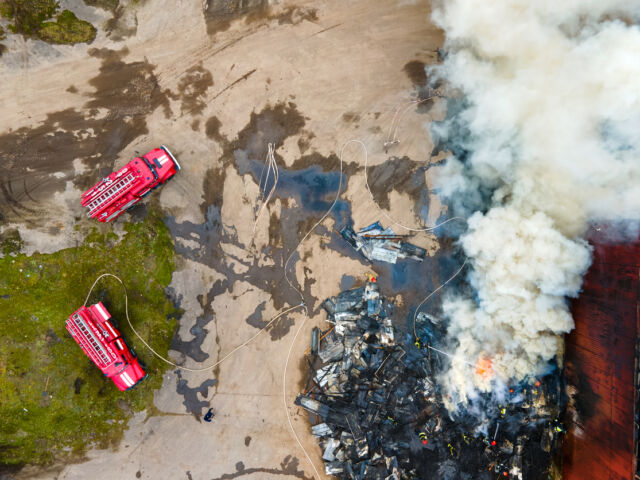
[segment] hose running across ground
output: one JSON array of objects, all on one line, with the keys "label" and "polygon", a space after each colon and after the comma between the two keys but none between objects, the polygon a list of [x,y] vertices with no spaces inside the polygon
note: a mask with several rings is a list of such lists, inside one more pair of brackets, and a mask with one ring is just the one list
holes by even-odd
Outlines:
[{"label": "hose running across ground", "polygon": [[93,290],[99,281],[105,277],[111,277],[117,280],[123,288],[125,300],[125,317],[129,326],[138,339],[158,358],[168,364],[186,371],[195,372],[201,372],[213,369],[235,353],[236,352],[250,343],[262,333],[274,322],[282,316],[294,310],[303,306],[302,304],[294,306],[284,310],[274,317],[262,328],[254,335],[244,342],[234,348],[222,358],[214,363],[205,367],[195,369],[186,367],[175,363],[164,357],[151,347],[133,326],[129,317],[128,306],[128,296],[126,288],[123,281],[116,275],[109,273],[104,273],[95,280],[84,302],[84,306],[86,306]]},{"label": "hose running across ground", "polygon": [[[296,291],[301,300],[300,304],[288,308],[279,313],[274,317],[254,335],[244,342],[234,348],[223,357],[212,364],[201,368],[190,368],[179,365],[164,357],[154,350],[137,331],[133,326],[129,316],[127,291],[123,281],[116,275],[109,273],[105,273],[96,278],[87,295],[84,304],[86,306],[95,287],[102,278],[111,277],[117,280],[122,286],[125,297],[125,315],[128,325],[139,340],[159,359],[172,366],[191,372],[201,372],[213,369],[241,349],[249,344],[281,317],[299,308],[303,308],[305,312],[303,320],[293,338],[288,351],[283,371],[282,393],[283,403],[289,426],[294,438],[314,470],[316,478],[320,479],[320,475],[314,463],[296,433],[289,412],[286,396],[287,370],[293,348],[298,337],[309,317],[309,313],[305,304],[302,291],[293,284],[288,275],[289,264],[293,257],[300,247],[317,227],[328,217],[338,201],[342,192],[343,162],[344,149],[351,143],[359,144],[362,148],[364,155],[364,165],[365,185],[374,204],[383,216],[393,223],[392,225],[414,232],[426,232],[431,231],[454,220],[466,220],[461,217],[453,217],[431,227],[416,228],[407,226],[395,220],[379,206],[371,190],[368,179],[368,152],[364,143],[357,139],[351,139],[344,143],[340,152],[340,179],[335,199],[325,214],[309,230],[291,252],[285,262],[283,270],[285,279],[291,288]],[[254,234],[260,216],[275,191],[279,174],[277,165],[274,158],[274,144],[269,144],[267,159],[265,165],[267,172],[265,180],[265,187],[270,174],[274,175],[274,184],[262,201],[253,228]],[[467,264],[466,258],[463,265],[445,282],[428,295],[416,308],[413,321],[414,334],[417,339],[416,326],[416,318],[421,307],[435,294],[458,276]],[[390,130],[390,138],[393,130],[393,139],[388,141],[385,145],[398,143],[397,134],[399,121],[412,105],[421,103],[429,99],[418,101],[413,101],[405,108],[399,116],[400,106],[396,111]],[[450,356],[450,354],[429,346],[434,351]],[[395,122],[395,130],[392,129]]]}]

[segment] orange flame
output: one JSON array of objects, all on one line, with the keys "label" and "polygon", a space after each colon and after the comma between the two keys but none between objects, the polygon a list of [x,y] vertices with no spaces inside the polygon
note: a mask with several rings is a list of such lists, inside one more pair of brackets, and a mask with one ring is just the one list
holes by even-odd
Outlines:
[{"label": "orange flame", "polygon": [[484,357],[480,357],[476,364],[476,374],[481,376],[483,379],[487,379],[493,376],[494,372],[493,373],[492,363],[490,359]]}]

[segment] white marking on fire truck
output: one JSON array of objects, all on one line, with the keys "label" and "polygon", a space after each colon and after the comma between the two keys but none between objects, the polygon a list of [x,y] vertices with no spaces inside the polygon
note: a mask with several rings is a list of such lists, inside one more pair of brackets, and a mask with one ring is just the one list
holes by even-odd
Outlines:
[{"label": "white marking on fire truck", "polygon": [[130,387],[134,385],[134,383],[133,381],[126,372],[125,372],[121,374],[121,377],[126,384]]},{"label": "white marking on fire truck", "polygon": [[124,347],[120,339],[118,339],[117,341],[116,339],[116,344],[120,350],[124,350]]},{"label": "white marking on fire truck", "polygon": [[169,159],[167,155],[166,154],[162,154],[162,156],[158,157],[157,158],[161,165],[164,165]]},{"label": "white marking on fire truck", "polygon": [[113,337],[115,337],[117,336],[116,332],[110,323],[111,322],[105,322],[105,324],[108,330]]},{"label": "white marking on fire truck", "polygon": [[104,319],[105,320],[109,319],[109,317],[105,311],[100,303],[95,304],[95,305]]}]

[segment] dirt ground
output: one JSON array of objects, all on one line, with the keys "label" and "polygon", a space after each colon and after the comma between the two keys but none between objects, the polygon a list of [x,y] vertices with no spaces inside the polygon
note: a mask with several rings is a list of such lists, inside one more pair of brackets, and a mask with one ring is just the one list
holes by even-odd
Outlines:
[{"label": "dirt ground", "polygon": [[[101,28],[93,44],[62,47],[10,37],[0,68],[0,156],[0,226],[19,229],[27,251],[51,252],[80,243],[89,225],[78,197],[101,176],[161,143],[170,147],[184,169],[151,199],[162,204],[179,256],[169,293],[185,312],[171,350],[172,359],[194,369],[211,365],[265,325],[278,312],[301,301],[283,278],[285,260],[307,230],[323,215],[339,188],[339,149],[352,138],[367,146],[371,188],[383,209],[398,221],[410,225],[436,221],[445,211],[429,186],[431,144],[427,125],[444,114],[441,99],[408,108],[397,127],[400,143],[384,149],[396,110],[424,93],[424,65],[435,62],[443,34],[430,24],[427,0],[248,2],[149,0],[117,10],[115,19],[102,10],[61,1]],[[313,469],[289,430],[285,409],[292,415],[293,426],[319,471],[323,471],[321,456],[304,415],[292,402],[302,385],[310,329],[325,321],[318,304],[325,298],[364,281],[368,272],[379,275],[383,292],[407,308],[438,282],[439,244],[432,234],[417,235],[412,242],[427,248],[430,256],[423,264],[393,267],[367,264],[333,231],[352,218],[357,229],[377,220],[389,224],[372,203],[364,183],[364,155],[359,143],[350,143],[344,150],[343,194],[334,214],[306,240],[290,264],[290,276],[301,289],[310,314],[308,320],[301,309],[282,318],[247,347],[213,369],[198,374],[169,368],[152,407],[134,417],[122,443],[116,450],[90,450],[85,462],[43,471],[27,468],[15,478],[100,479],[124,478],[209,480],[241,478],[314,478]],[[260,172],[269,141],[275,143],[281,178],[275,195],[254,229]],[[210,404],[217,413],[212,424],[201,421]],[[296,332],[304,325],[292,348],[284,386],[285,363]],[[128,219],[126,214],[113,226],[117,232]]]}]

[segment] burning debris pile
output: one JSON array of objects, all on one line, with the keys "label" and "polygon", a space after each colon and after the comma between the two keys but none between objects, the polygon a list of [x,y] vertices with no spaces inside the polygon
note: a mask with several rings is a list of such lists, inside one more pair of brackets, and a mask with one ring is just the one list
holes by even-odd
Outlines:
[{"label": "burning debris pile", "polygon": [[445,336],[444,328],[430,316],[420,313],[418,329],[420,339],[416,346],[409,335],[403,335],[404,341],[397,341],[398,332],[390,320],[395,308],[380,293],[374,278],[366,286],[343,292],[322,303],[332,327],[321,336],[316,330],[312,336],[313,367],[306,392],[297,397],[296,404],[311,413],[313,435],[319,439],[326,473],[344,479],[370,479],[391,480],[429,478],[465,480],[504,478],[529,479],[548,478],[562,425],[558,422],[560,385],[557,373],[534,382],[525,382],[506,391],[501,403],[494,402],[495,397],[478,397],[453,418],[445,408],[436,377],[445,370],[444,357],[437,353]]},{"label": "burning debris pile", "polygon": [[366,258],[371,261],[376,260],[395,264],[399,258],[401,259],[408,258],[420,261],[424,259],[426,252],[423,248],[416,246],[404,241],[405,235],[396,235],[390,227],[384,228],[379,222],[375,222],[356,233],[350,225],[340,231],[341,236]]}]

